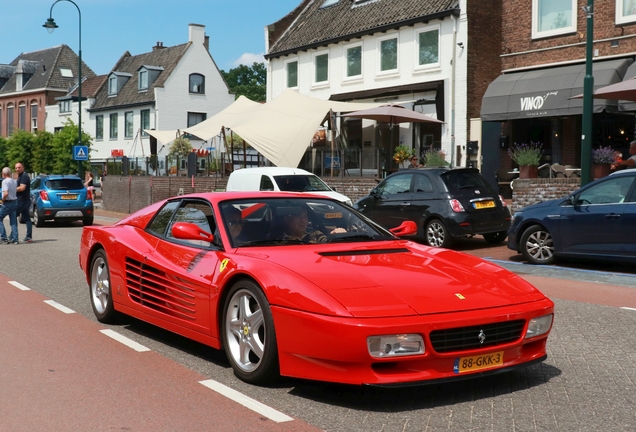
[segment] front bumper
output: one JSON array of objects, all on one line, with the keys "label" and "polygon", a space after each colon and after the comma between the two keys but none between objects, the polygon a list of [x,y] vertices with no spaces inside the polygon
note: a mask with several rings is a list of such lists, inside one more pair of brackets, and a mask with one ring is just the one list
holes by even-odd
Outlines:
[{"label": "front bumper", "polygon": [[[536,338],[524,339],[527,324],[530,319],[553,313],[553,302],[546,298],[536,302],[492,309],[408,317],[367,319],[330,317],[277,307],[272,307],[277,334],[281,375],[292,377],[357,385],[396,386],[421,385],[432,380],[454,380],[475,377],[529,364],[546,358],[546,343],[549,332]],[[432,331],[451,328],[509,321],[522,319],[526,322],[520,338],[513,342],[481,349],[458,352],[438,353],[434,351],[429,336]],[[426,347],[425,354],[378,359],[370,356],[366,343],[367,336],[389,334],[408,334],[421,333]],[[456,373],[453,369],[458,358],[491,353],[503,351],[503,365],[471,372]]]}]

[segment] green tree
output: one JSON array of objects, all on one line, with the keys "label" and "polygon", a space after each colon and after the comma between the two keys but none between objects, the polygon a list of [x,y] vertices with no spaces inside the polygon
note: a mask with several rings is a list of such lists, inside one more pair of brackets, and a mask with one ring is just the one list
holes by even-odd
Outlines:
[{"label": "green tree", "polygon": [[[78,170],[78,162],[73,159],[73,146],[77,145],[78,129],[76,124],[70,119],[68,119],[61,130],[53,135],[51,142],[51,148],[53,159],[52,168],[49,172],[60,174],[76,173]],[[82,136],[82,144],[88,146],[90,153],[91,137],[83,131]],[[89,161],[83,161],[82,166],[84,171],[89,168]]]},{"label": "green tree", "polygon": [[0,171],[3,167],[8,166],[8,160],[6,156],[7,143],[6,139],[0,136]]},{"label": "green tree", "polygon": [[54,173],[53,169],[55,157],[52,146],[53,134],[45,131],[37,131],[32,142],[32,156],[30,161],[31,171],[38,173]]},{"label": "green tree", "polygon": [[18,130],[13,132],[6,142],[5,155],[7,166],[13,169],[14,164],[17,162],[22,162],[27,172],[31,171],[31,158],[34,140],[34,136],[32,133],[22,130]]},{"label": "green tree", "polygon": [[254,101],[261,102],[265,102],[266,98],[266,68],[264,63],[260,63],[254,62],[252,66],[241,65],[232,69],[228,72],[221,70],[222,75],[231,90],[236,94],[236,98],[242,95]]}]

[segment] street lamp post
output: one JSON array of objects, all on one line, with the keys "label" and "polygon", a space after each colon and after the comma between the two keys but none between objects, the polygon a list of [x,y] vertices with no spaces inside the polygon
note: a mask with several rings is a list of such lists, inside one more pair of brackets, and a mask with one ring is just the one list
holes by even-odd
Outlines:
[{"label": "street lamp post", "polygon": [[584,79],[583,108],[582,129],[581,164],[581,186],[588,184],[591,180],[591,146],[593,127],[593,82],[594,84],[592,55],[593,47],[593,8],[594,0],[588,0],[588,4],[583,9],[587,16],[586,60],[586,73]]},{"label": "street lamp post", "polygon": [[[67,1],[73,4],[77,9],[79,16],[79,48],[78,55],[79,59],[78,66],[78,145],[82,146],[82,126],[81,119],[82,111],[81,107],[82,95],[82,60],[81,37],[81,11],[77,4],[71,0],[56,0],[52,5],[50,9],[50,16],[42,27],[45,27],[49,33],[52,33],[58,26],[53,19],[52,14],[53,7],[60,1]],[[83,178],[82,160],[78,160],[78,175]]]}]

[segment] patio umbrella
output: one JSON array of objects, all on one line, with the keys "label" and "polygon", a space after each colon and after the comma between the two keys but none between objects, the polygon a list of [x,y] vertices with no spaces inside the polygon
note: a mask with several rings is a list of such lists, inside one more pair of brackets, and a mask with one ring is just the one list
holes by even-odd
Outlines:
[{"label": "patio umbrella", "polygon": [[340,115],[343,117],[347,117],[371,119],[380,122],[388,123],[392,126],[399,123],[420,122],[445,123],[444,122],[418,112],[404,108],[403,106],[390,104],[380,106],[380,107],[356,111]]},{"label": "patio umbrella", "polygon": [[[593,97],[597,99],[610,99],[615,100],[636,101],[636,77],[620,82],[603,87],[598,88],[593,94]],[[577,98],[583,98],[583,94],[572,96],[572,99]]]},{"label": "patio umbrella", "polygon": [[346,117],[370,119],[390,124],[391,136],[389,146],[389,152],[393,153],[393,125],[403,123],[423,123],[427,122],[434,123],[445,123],[442,121],[412,110],[407,109],[400,105],[388,104],[379,107],[352,112],[345,114],[341,114],[341,117]]}]

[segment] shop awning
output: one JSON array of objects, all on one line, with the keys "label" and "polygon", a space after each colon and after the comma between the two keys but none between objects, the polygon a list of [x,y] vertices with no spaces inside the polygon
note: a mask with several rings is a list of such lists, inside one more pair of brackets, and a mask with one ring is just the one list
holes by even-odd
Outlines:
[{"label": "shop awning", "polygon": [[[622,100],[618,104],[620,112],[636,112],[636,102]],[[636,78],[636,62],[633,62],[628,68],[622,81],[626,81],[631,79]]]},{"label": "shop awning", "polygon": [[[585,64],[572,65],[502,74],[490,84],[482,100],[481,121],[500,121],[531,118],[576,115],[582,115],[583,99],[569,99],[582,93],[585,74]],[[633,59],[619,59],[593,63],[594,89],[622,81],[629,66],[633,63]],[[595,99],[593,108],[594,112],[618,112],[618,101]]]}]

